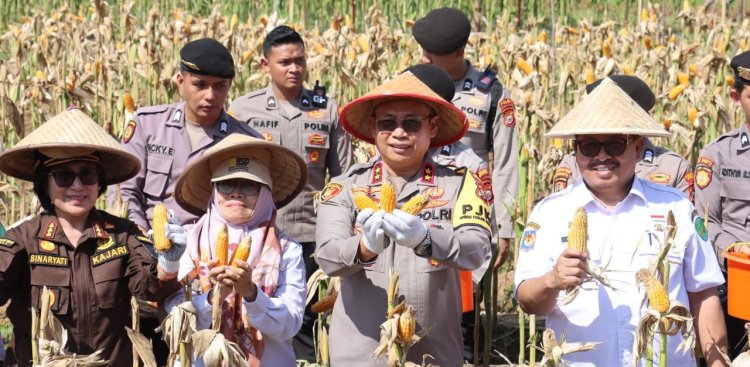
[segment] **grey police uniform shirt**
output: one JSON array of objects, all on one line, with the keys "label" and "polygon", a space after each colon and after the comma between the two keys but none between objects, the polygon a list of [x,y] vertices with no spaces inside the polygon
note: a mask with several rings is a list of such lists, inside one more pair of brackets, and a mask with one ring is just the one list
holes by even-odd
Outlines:
[{"label": "grey police uniform shirt", "polygon": [[[644,139],[644,151],[640,161],[636,163],[635,173],[639,177],[649,181],[677,188],[683,192],[693,201],[693,183],[694,175],[690,165],[684,158],[675,152],[655,145],[648,139]],[[553,192],[558,192],[580,181],[581,175],[576,162],[575,152],[566,155],[558,166],[553,176]]]},{"label": "grey police uniform shirt", "polygon": [[[234,133],[239,133],[259,137],[261,136],[241,122],[233,118],[223,111],[213,129],[206,132],[207,136],[203,137],[198,146],[192,149],[185,126],[185,101],[174,104],[143,107],[137,110],[133,120],[128,123],[123,134],[122,145],[125,150],[137,157],[141,164],[141,169],[136,176],[120,184],[121,194],[124,201],[128,203],[128,218],[143,228],[150,229],[153,215],[154,204],[162,203],[174,211],[176,223],[185,224],[194,222],[198,217],[188,212],[178,205],[173,195],[177,179],[189,163],[202,155],[204,151],[228,135]],[[115,190],[110,188],[109,195],[110,204],[114,201]]]},{"label": "grey police uniform shirt", "polygon": [[301,193],[294,200],[279,211],[277,218],[277,225],[293,238],[301,243],[314,242],[316,221],[314,200],[315,194],[323,188],[327,174],[334,178],[347,170],[352,164],[352,150],[349,135],[345,133],[338,121],[337,105],[334,99],[329,97],[325,108],[313,107],[313,92],[303,88],[298,99],[290,102],[295,113],[290,114],[280,106],[280,102],[274,93],[271,85],[267,87],[242,96],[232,102],[229,109],[231,115],[244,122],[256,130],[267,140],[281,145],[299,154],[307,164],[308,172],[307,184]]},{"label": "grey police uniform shirt", "polygon": [[[460,141],[473,149],[476,154],[485,161],[489,163],[489,153],[487,148],[488,134],[487,124],[491,123],[493,157],[492,168],[492,184],[494,196],[493,210],[495,214],[497,227],[493,230],[502,238],[513,238],[513,232],[512,221],[508,209],[512,207],[518,191],[518,141],[516,127],[515,107],[507,89],[502,87],[499,81],[495,81],[490,89],[484,91],[476,87],[483,76],[483,72],[476,69],[467,60],[468,68],[466,75],[455,83],[456,91],[452,103],[466,114],[469,121],[469,128],[466,134]],[[493,121],[488,121],[492,98],[491,91],[493,87],[502,89],[495,116]]]},{"label": "grey police uniform shirt", "polygon": [[705,216],[708,207],[708,230],[711,242],[714,246],[723,268],[724,262],[721,253],[730,245],[737,242],[750,242],[750,230],[748,229],[750,220],[750,133],[747,122],[740,127],[724,134],[715,141],[703,148],[696,163],[695,176],[695,206],[701,216]]},{"label": "grey police uniform shirt", "polygon": [[419,192],[428,192],[432,201],[417,214],[431,230],[432,248],[429,257],[418,256],[412,249],[391,242],[375,260],[362,264],[357,255],[362,233],[354,224],[358,211],[352,200],[352,186],[379,202],[381,184],[386,176],[386,168],[380,160],[354,165],[346,174],[332,179],[322,192],[318,213],[316,260],[326,274],[341,277],[341,288],[334,307],[330,332],[332,365],[360,367],[368,366],[385,366],[385,357],[377,361],[370,357],[378,344],[381,323],[385,320],[387,304],[386,295],[390,277],[389,269],[393,268],[400,273],[399,294],[405,296],[406,303],[416,308],[417,332],[430,330],[409,352],[407,359],[420,364],[425,353],[435,357],[430,362],[442,366],[462,366],[460,270],[473,270],[481,265],[490,249],[489,210],[485,200],[489,187],[479,188],[470,171],[456,170],[434,163],[427,155],[421,165],[419,173],[410,179],[397,194],[397,205],[401,206]]}]

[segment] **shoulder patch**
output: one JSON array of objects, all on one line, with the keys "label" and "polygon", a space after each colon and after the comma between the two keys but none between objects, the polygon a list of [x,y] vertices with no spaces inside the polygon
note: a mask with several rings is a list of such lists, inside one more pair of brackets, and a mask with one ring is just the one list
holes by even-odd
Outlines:
[{"label": "shoulder patch", "polygon": [[534,248],[537,235],[536,231],[538,230],[538,225],[535,227],[529,226],[536,223],[528,223],[523,233],[520,248],[523,251],[528,251]]},{"label": "shoulder patch", "polygon": [[457,229],[465,225],[477,225],[491,232],[490,221],[490,212],[487,201],[488,197],[486,195],[492,195],[491,189],[488,194],[485,189],[481,189],[473,173],[463,175],[463,182],[456,201],[452,218],[453,229]]},{"label": "shoulder patch", "polygon": [[708,232],[703,219],[701,216],[696,215],[695,217],[694,215],[693,221],[696,233],[700,238],[704,241],[708,240]]},{"label": "shoulder patch", "polygon": [[697,186],[701,189],[705,188],[709,185],[712,180],[712,168],[714,163],[711,159],[704,157],[699,157],[699,158],[696,164],[695,175],[695,182]]},{"label": "shoulder patch", "polygon": [[511,128],[515,126],[516,121],[515,116],[515,106],[513,100],[510,98],[502,98],[498,103],[498,107],[502,114],[503,124],[506,126]]},{"label": "shoulder patch", "polygon": [[127,144],[130,141],[134,134],[136,130],[137,126],[136,122],[134,120],[130,120],[125,128],[123,132],[122,139],[123,143]]},{"label": "shoulder patch", "polygon": [[135,238],[143,244],[151,246],[155,246],[154,245],[152,240],[145,236],[140,235],[136,235]]},{"label": "shoulder patch", "polygon": [[340,194],[343,188],[342,184],[336,183],[328,183],[323,189],[320,194],[320,202],[326,202],[330,200]]},{"label": "shoulder patch", "polygon": [[567,167],[558,167],[555,171],[553,177],[553,192],[558,192],[564,190],[568,185],[568,181],[572,174],[572,170]]},{"label": "shoulder patch", "polygon": [[6,238],[0,238],[0,247],[12,247],[16,242],[10,239]]}]

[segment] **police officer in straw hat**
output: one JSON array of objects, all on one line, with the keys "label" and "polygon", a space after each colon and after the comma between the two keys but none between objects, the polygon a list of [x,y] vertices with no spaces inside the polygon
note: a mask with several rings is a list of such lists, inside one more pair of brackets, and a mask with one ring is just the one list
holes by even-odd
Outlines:
[{"label": "police officer in straw hat", "polygon": [[[730,64],[735,76],[733,88],[730,92],[730,96],[735,105],[742,109],[745,124],[722,135],[703,149],[696,163],[695,180],[696,206],[700,215],[708,218],[708,231],[720,261],[720,265],[725,268],[723,251],[731,251],[750,256],[750,233],[747,222],[750,217],[750,52],[745,52],[732,58]],[[728,315],[727,326],[732,358],[744,349],[743,337],[746,331],[743,324],[747,321]]]},{"label": "police officer in straw hat", "polygon": [[[564,356],[574,366],[619,366],[644,364],[638,357],[641,347],[652,341],[637,343],[639,319],[653,311],[646,308],[644,288],[636,285],[636,272],[651,273],[665,241],[668,218],[672,212],[676,225],[676,236],[664,259],[670,263],[668,291],[671,306],[684,305],[692,312],[696,336],[709,366],[725,365],[719,352],[726,352],[726,331],[716,288],[724,282],[701,218],[683,193],[674,188],[652,183],[635,175],[636,162],[643,156],[643,137],[669,136],[668,132],[610,79],[606,79],[586,96],[548,132],[547,137],[575,139],[577,165],[581,171],[582,181],[544,199],[535,207],[526,224],[515,276],[516,298],[526,312],[546,316],[546,325],[558,335],[564,334],[567,342],[598,342],[596,349]],[[668,335],[668,365],[687,366],[696,364],[688,335]],[[588,215],[587,250],[583,251],[567,247],[569,221],[579,207]],[[609,286],[590,280],[586,260],[598,267]],[[578,286],[577,297],[566,303],[559,299]],[[678,344],[687,342],[687,353],[678,352]],[[661,350],[657,341],[652,350]]]},{"label": "police officer in straw hat", "polygon": [[[462,364],[461,313],[459,271],[476,269],[483,263],[490,248],[490,215],[488,207],[492,188],[478,183],[474,174],[466,169],[456,170],[434,163],[427,149],[456,142],[468,128],[465,115],[457,108],[443,99],[412,73],[407,71],[344,106],[340,114],[341,123],[349,133],[376,146],[380,157],[366,163],[355,165],[344,174],[333,179],[322,191],[318,214],[316,260],[326,274],[341,277],[341,289],[334,308],[330,333],[331,365],[362,366],[385,366],[386,360],[372,358],[380,337],[380,325],[385,319],[388,301],[386,295],[389,282],[389,268],[400,272],[400,295],[416,310],[417,330],[430,330],[408,353],[407,360],[420,363],[424,354],[433,355],[435,365],[458,366]],[[416,216],[397,209],[390,213],[368,209],[360,210],[352,203],[353,189],[382,202],[383,186],[387,179],[394,185],[398,207],[420,192],[430,195],[430,202]]]},{"label": "police officer in straw hat", "polygon": [[[636,163],[636,175],[651,182],[663,184],[674,187],[684,192],[693,201],[693,171],[689,163],[681,156],[675,152],[655,145],[648,139],[644,137],[644,145],[642,158]],[[645,111],[649,112],[655,103],[655,96],[646,83],[637,77],[625,75],[612,75],[608,77],[616,83],[622,89]],[[576,164],[575,151],[566,155],[557,167],[553,177],[553,191],[557,192],[575,184],[581,180],[581,174]],[[603,78],[586,86],[586,93],[590,93],[600,84]]]}]

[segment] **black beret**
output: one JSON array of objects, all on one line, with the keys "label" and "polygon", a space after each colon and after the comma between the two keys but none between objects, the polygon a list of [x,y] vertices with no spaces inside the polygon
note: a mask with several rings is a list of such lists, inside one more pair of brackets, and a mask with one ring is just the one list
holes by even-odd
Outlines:
[{"label": "black beret", "polygon": [[200,75],[206,75],[232,79],[235,75],[233,58],[224,45],[212,38],[203,38],[185,44],[180,51],[180,69],[187,72]]},{"label": "black beret", "polygon": [[455,93],[455,85],[449,74],[440,67],[430,64],[418,64],[405,69],[404,72],[410,72],[442,98],[451,104]]},{"label": "black beret", "polygon": [[466,45],[468,39],[471,31],[471,25],[468,18],[461,10],[445,7],[430,11],[426,16],[416,21],[413,26],[413,35],[422,48],[426,51],[437,55],[447,54],[456,50]]},{"label": "black beret", "polygon": [[736,79],[740,79],[743,83],[750,84],[750,51],[746,51],[736,56],[731,59],[730,66],[733,70]]},{"label": "black beret", "polygon": [[[633,76],[623,75],[611,75],[607,77],[612,80],[636,102],[641,108],[647,112],[655,105],[655,96],[652,91],[645,82],[638,78]],[[601,83],[603,79],[600,79],[586,86],[586,91],[588,95],[593,90]]]}]

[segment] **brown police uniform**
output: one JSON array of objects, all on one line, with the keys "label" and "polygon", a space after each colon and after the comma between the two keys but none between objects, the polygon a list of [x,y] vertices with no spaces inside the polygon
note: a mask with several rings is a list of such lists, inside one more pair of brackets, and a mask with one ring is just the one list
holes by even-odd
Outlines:
[{"label": "brown police uniform", "polygon": [[298,99],[290,102],[294,112],[290,114],[280,106],[280,102],[273,92],[272,86],[255,91],[240,97],[231,103],[229,111],[237,119],[247,122],[250,127],[258,131],[266,140],[277,143],[298,153],[307,163],[308,173],[307,185],[300,195],[278,212],[277,225],[293,238],[302,243],[314,242],[316,219],[314,204],[314,194],[323,188],[327,174],[333,177],[342,174],[352,163],[352,154],[349,136],[342,129],[338,121],[336,101],[329,97],[324,107],[316,107],[313,99],[314,95],[312,91],[302,88]]},{"label": "brown police uniform", "polygon": [[455,83],[456,91],[452,103],[466,114],[469,121],[469,128],[465,136],[460,141],[473,149],[476,154],[489,163],[489,151],[493,152],[492,188],[495,196],[493,208],[499,228],[497,231],[500,238],[513,238],[512,220],[506,208],[512,208],[518,186],[518,153],[515,108],[509,92],[494,77],[494,73],[478,71],[470,62],[466,61],[468,68],[466,75]]},{"label": "brown police uniform", "polygon": [[[153,206],[158,203],[163,203],[175,212],[176,222],[182,224],[192,223],[197,217],[181,208],[176,202],[173,195],[176,181],[184,169],[194,158],[202,155],[204,151],[231,133],[239,133],[260,137],[260,135],[223,111],[213,129],[207,132],[207,136],[202,139],[197,147],[192,150],[185,126],[185,118],[184,114],[185,102],[175,104],[144,107],[137,110],[133,121],[129,122],[124,131],[122,140],[123,148],[138,158],[141,163],[141,171],[134,177],[120,184],[121,192],[124,201],[128,202],[128,218],[143,228],[149,229],[152,218]],[[112,203],[115,190],[110,190],[109,198]]]},{"label": "brown police uniform", "polygon": [[158,281],[156,263],[143,247],[142,242],[149,242],[132,222],[95,209],[88,214],[87,227],[77,246],[71,245],[54,214],[43,213],[9,230],[0,241],[0,302],[11,300],[8,310],[8,316],[14,327],[13,350],[19,366],[29,366],[31,358],[31,325],[30,306],[39,310],[41,289],[46,285],[55,295],[50,307],[69,334],[66,348],[69,353],[88,354],[103,349],[102,358],[109,360],[108,366],[132,366],[132,347],[123,327],[130,326],[130,296],[151,300],[170,294],[180,288],[176,280],[162,284]]},{"label": "brown police uniform", "polygon": [[459,278],[459,269],[472,270],[481,265],[490,249],[490,215],[487,202],[491,193],[490,185],[477,184],[475,175],[464,169],[456,170],[437,164],[427,155],[421,164],[420,173],[407,181],[397,195],[397,205],[402,205],[417,193],[428,190],[432,201],[417,215],[425,221],[431,232],[431,255],[419,256],[412,249],[392,243],[371,263],[362,263],[357,256],[361,234],[354,226],[357,210],[352,201],[351,189],[355,186],[377,201],[386,169],[379,159],[354,166],[345,174],[330,181],[321,194],[318,216],[316,259],[325,273],[341,277],[341,289],[334,308],[330,333],[330,352],[332,365],[349,366],[386,366],[385,357],[377,361],[370,357],[377,346],[380,338],[380,324],[385,320],[387,305],[386,292],[389,282],[389,269],[396,269],[400,275],[399,293],[404,296],[407,303],[416,309],[417,331],[429,331],[408,353],[408,361],[421,363],[423,355],[428,354],[434,357],[430,362],[442,366],[462,366],[461,313]]},{"label": "brown police uniform", "polygon": [[[681,156],[675,152],[655,145],[648,139],[644,138],[644,149],[642,159],[636,163],[635,173],[639,177],[652,182],[674,187],[684,192],[693,201],[693,179],[694,175],[689,163]],[[569,153],[562,160],[555,171],[553,181],[553,192],[557,192],[575,184],[581,180],[581,175],[576,163],[575,153]]]},{"label": "brown police uniform", "polygon": [[[705,210],[708,206],[708,230],[710,238],[719,256],[730,245],[736,242],[750,242],[750,232],[748,228],[750,221],[750,133],[747,122],[740,127],[724,134],[703,149],[696,163],[695,178],[695,191],[696,207],[701,215],[705,215]],[[723,257],[719,258],[723,268]]]}]

